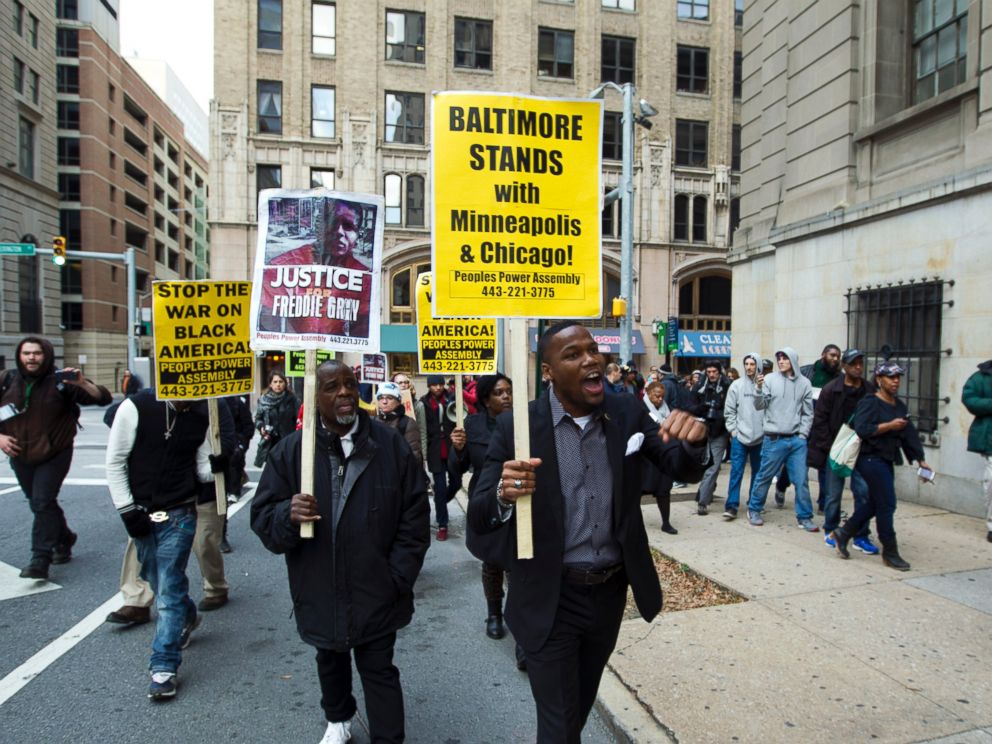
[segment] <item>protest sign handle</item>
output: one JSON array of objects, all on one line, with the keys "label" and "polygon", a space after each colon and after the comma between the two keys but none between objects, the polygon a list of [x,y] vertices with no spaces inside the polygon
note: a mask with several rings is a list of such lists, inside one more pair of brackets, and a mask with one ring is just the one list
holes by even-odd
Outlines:
[{"label": "protest sign handle", "polygon": [[[529,417],[527,388],[529,351],[527,333],[527,320],[522,318],[515,318],[508,321],[510,337],[510,379],[518,384],[522,394],[513,396],[514,450],[516,459],[526,459],[530,457]],[[516,499],[517,559],[533,559],[533,534],[531,512],[531,495]]]},{"label": "protest sign handle", "polygon": [[463,376],[460,374],[455,374],[455,399],[456,425],[459,429],[463,427],[464,419],[463,384]]},{"label": "protest sign handle", "polygon": [[[210,398],[207,402],[208,408],[209,432],[212,454],[216,456],[222,454],[218,402],[218,398]],[[217,515],[226,515],[227,507],[225,476],[223,472],[214,474],[216,505]]]},{"label": "protest sign handle", "polygon": [[[314,486],[314,463],[316,424],[317,419],[316,404],[316,349],[307,349],[305,353],[305,361],[303,407],[303,422],[301,452],[301,493],[313,494]],[[300,525],[300,534],[302,539],[310,539],[314,537],[314,522],[305,522]]]}]

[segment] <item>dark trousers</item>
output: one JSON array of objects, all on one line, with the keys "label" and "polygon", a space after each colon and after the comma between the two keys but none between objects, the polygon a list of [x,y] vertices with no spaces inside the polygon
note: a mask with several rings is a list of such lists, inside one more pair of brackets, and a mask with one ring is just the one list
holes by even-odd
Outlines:
[{"label": "dark trousers", "polygon": [[526,655],[528,675],[537,710],[537,744],[578,744],[581,740],[581,733],[595,700],[603,670],[615,646],[627,596],[626,574],[622,571],[605,583],[593,586],[574,585],[563,580],[556,617],[550,634],[542,649]]},{"label": "dark trousers", "polygon": [[860,502],[856,502],[854,513],[844,526],[844,531],[850,535],[857,535],[873,516],[876,521],[876,530],[880,541],[885,544],[895,539],[894,522],[894,514],[896,507],[896,496],[894,488],[894,468],[892,463],[880,457],[864,456],[859,458],[856,464],[856,470],[866,482],[868,489],[868,497]]},{"label": "dark trousers", "polygon": [[453,479],[449,479],[448,469],[432,472],[433,486],[433,495],[437,525],[441,527],[447,527],[449,519],[447,504],[454,496],[461,484]]},{"label": "dark trousers", "polygon": [[69,537],[69,530],[64,513],[57,500],[61,486],[69,470],[73,454],[73,447],[68,447],[47,461],[32,465],[23,464],[16,458],[11,459],[10,463],[20,486],[28,500],[34,517],[32,532],[32,560],[46,565],[50,563],[53,549]]},{"label": "dark trousers", "polygon": [[[403,742],[405,737],[403,698],[398,668],[392,663],[396,634],[392,633],[352,648],[365,696],[366,710],[372,742]],[[318,648],[316,658],[322,695],[321,704],[328,722],[344,722],[354,717],[357,707],[352,691],[351,653]]]},{"label": "dark trousers", "polygon": [[486,600],[490,602],[501,602],[504,596],[504,572],[502,568],[495,564],[484,562],[482,564],[482,583]]},{"label": "dark trousers", "polygon": [[671,497],[671,493],[673,485],[673,478],[665,472],[661,472],[658,477],[658,481],[653,494],[655,498],[660,514],[662,521],[662,526],[670,525]]}]

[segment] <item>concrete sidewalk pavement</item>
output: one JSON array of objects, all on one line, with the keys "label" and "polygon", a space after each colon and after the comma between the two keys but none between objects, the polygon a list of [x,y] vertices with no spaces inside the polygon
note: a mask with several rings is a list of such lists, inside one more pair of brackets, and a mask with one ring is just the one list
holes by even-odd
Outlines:
[{"label": "concrete sidewalk pavement", "polygon": [[[662,615],[649,625],[638,619],[624,622],[598,703],[632,742],[911,742],[932,741],[992,744],[992,552],[982,520],[900,501],[894,518],[902,556],[913,565],[910,572],[900,573],[853,549],[847,562],[824,544],[824,534],[797,530],[790,490],[785,509],[776,509],[770,494],[765,527],[751,527],[744,518],[729,523],[722,518],[722,500],[712,505],[709,516],[697,516],[694,501],[672,503],[672,521],[680,533],[674,537],[660,532],[660,517],[653,503],[643,508],[652,546],[750,599],[746,602]],[[725,495],[728,467],[724,468],[717,492]],[[842,508],[852,510],[849,490]],[[815,504],[815,476],[810,484]]]}]

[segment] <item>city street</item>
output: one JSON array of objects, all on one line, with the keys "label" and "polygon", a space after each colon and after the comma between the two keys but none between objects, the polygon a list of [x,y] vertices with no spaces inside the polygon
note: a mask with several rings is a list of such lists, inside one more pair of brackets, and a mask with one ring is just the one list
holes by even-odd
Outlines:
[{"label": "city street", "polygon": [[[71,563],[51,568],[49,584],[38,584],[16,577],[29,557],[30,512],[6,461],[0,468],[0,504],[5,515],[0,530],[0,730],[4,744],[92,741],[124,742],[318,742],[324,730],[313,650],[300,641],[295,628],[282,558],[267,553],[248,526],[249,493],[232,510],[229,536],[235,552],[225,557],[232,601],[217,612],[206,613],[184,656],[177,700],[155,705],[146,699],[152,623],[127,629],[103,623],[106,614],[120,604],[116,590],[126,535],[105,486],[103,459],[108,430],[102,422],[102,410],[84,410],[72,469],[61,498],[70,526],[80,534]],[[492,641],[484,635],[485,608],[477,563],[463,547],[464,514],[452,503],[452,536],[447,543],[433,542],[417,586],[417,610],[412,624],[400,633],[396,657],[404,685],[408,742],[534,742],[534,711],[526,676],[514,668],[512,640]],[[590,742],[614,741],[594,711],[584,736]],[[199,570],[191,555],[189,573],[194,601],[202,597]],[[356,720],[354,742],[368,742],[363,722]]]}]

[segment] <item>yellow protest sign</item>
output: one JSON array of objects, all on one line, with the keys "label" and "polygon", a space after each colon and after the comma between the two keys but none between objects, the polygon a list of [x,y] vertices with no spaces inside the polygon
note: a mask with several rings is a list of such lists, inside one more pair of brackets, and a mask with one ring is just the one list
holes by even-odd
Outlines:
[{"label": "yellow protest sign", "polygon": [[461,374],[494,374],[497,370],[496,321],[467,318],[441,319],[433,318],[431,310],[432,272],[420,274],[417,280],[417,323],[419,372],[424,373]]},{"label": "yellow protest sign", "polygon": [[602,101],[586,99],[560,99],[480,92],[439,92],[432,97],[433,266],[435,274],[434,317],[466,316],[579,318],[601,316],[601,260],[600,229],[602,194],[600,159]]},{"label": "yellow protest sign", "polygon": [[[301,351],[287,350],[286,354],[285,375],[288,378],[305,376],[305,351]],[[335,358],[335,352],[323,350],[316,350],[316,362],[318,366],[324,362]]]},{"label": "yellow protest sign", "polygon": [[252,283],[244,281],[158,281],[153,283],[153,327],[155,346],[155,380],[157,397],[161,400],[177,400],[220,397],[252,392],[254,377],[254,355],[249,346],[249,315]]}]

